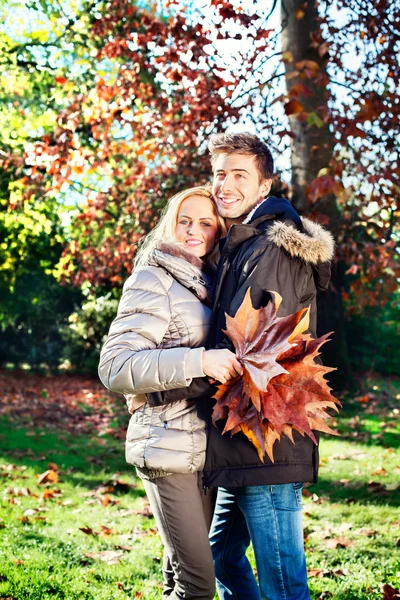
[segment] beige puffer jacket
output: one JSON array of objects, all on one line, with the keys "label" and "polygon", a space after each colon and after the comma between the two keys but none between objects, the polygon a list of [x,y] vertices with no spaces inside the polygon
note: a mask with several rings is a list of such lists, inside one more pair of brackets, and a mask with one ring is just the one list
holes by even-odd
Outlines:
[{"label": "beige puffer jacket", "polygon": [[99,369],[100,379],[108,389],[127,395],[132,414],[128,429],[126,443],[126,460],[137,467],[142,476],[156,477],[172,473],[190,473],[203,469],[206,444],[205,422],[197,416],[196,406],[193,400],[184,400],[157,407],[149,407],[143,394],[189,386],[193,378],[204,376],[202,365],[203,346],[212,312],[205,302],[210,301],[209,286],[201,269],[203,265],[202,261],[190,254],[181,245],[161,243],[153,252],[148,266],[139,268],[126,281],[116,317],[112,324],[101,354]]}]

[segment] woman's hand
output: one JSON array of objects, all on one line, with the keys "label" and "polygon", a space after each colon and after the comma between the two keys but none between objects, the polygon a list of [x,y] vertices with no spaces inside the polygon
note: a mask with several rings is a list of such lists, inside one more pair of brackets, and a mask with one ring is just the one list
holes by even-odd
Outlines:
[{"label": "woman's hand", "polygon": [[242,375],[243,371],[242,366],[233,353],[227,349],[218,349],[214,350],[204,351],[202,357],[202,365],[205,375],[222,383],[226,383],[230,379]]}]

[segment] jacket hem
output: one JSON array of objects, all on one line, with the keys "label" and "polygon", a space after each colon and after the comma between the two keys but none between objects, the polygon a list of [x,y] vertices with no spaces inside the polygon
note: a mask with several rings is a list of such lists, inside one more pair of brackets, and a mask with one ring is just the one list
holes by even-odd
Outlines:
[{"label": "jacket hem", "polygon": [[218,469],[218,471],[204,470],[203,479],[203,487],[222,487],[226,488],[293,483],[317,483],[317,473],[312,463],[307,463],[301,464],[297,463],[295,464],[275,464],[250,467],[237,467],[222,469]]}]

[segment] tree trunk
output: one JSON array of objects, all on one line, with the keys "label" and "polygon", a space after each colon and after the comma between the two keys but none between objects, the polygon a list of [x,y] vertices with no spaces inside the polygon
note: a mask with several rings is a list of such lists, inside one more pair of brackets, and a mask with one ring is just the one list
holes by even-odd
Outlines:
[{"label": "tree trunk", "polygon": [[[340,215],[335,196],[328,195],[319,200],[317,206],[310,203],[307,194],[307,188],[318,175],[329,173],[335,140],[325,118],[328,114],[329,91],[327,87],[328,79],[326,67],[328,56],[328,49],[323,43],[318,24],[316,0],[281,0],[282,36],[282,43],[285,60],[285,76],[289,98],[298,102],[297,109],[302,111],[289,115],[290,128],[293,135],[291,142],[292,188],[291,201],[300,214],[313,213],[322,217],[334,234],[340,230]],[[340,266],[334,263],[332,273],[332,282],[329,292],[318,295],[318,334],[335,331],[331,341],[323,347],[322,357],[325,363],[339,369],[331,374],[330,383],[337,390],[347,387],[351,382],[351,370],[347,347],[341,293],[341,279]],[[306,65],[301,61],[313,61]]]}]

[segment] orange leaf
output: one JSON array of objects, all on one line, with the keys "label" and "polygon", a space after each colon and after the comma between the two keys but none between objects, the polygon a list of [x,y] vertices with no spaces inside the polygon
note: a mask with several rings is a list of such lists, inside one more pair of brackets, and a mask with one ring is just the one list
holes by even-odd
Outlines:
[{"label": "orange leaf", "polygon": [[289,116],[293,114],[298,114],[303,112],[304,110],[304,106],[298,101],[294,99],[291,100],[285,104],[285,113]]},{"label": "orange leaf", "polygon": [[54,483],[58,483],[58,473],[52,469],[50,469],[38,476],[38,484]]},{"label": "orange leaf", "polygon": [[293,431],[308,436],[316,443],[313,429],[336,435],[326,422],[330,415],[324,411],[328,408],[336,410],[339,403],[332,395],[324,376],[333,370],[316,362],[320,348],[328,339],[328,334],[316,340],[304,333],[309,327],[309,309],[303,309],[294,314],[281,318],[277,317],[276,312],[281,300],[280,296],[272,292],[276,303],[270,301],[266,307],[255,310],[251,303],[251,293],[249,288],[240,307],[233,318],[226,314],[227,324],[226,333],[235,346],[237,355],[243,366],[243,375],[219,386],[214,397],[216,401],[212,417],[214,423],[218,420],[227,419],[222,434],[229,432],[233,435],[241,431],[257,449],[260,460],[264,461],[265,452],[274,463],[273,450],[274,443],[284,435],[294,443]]}]

